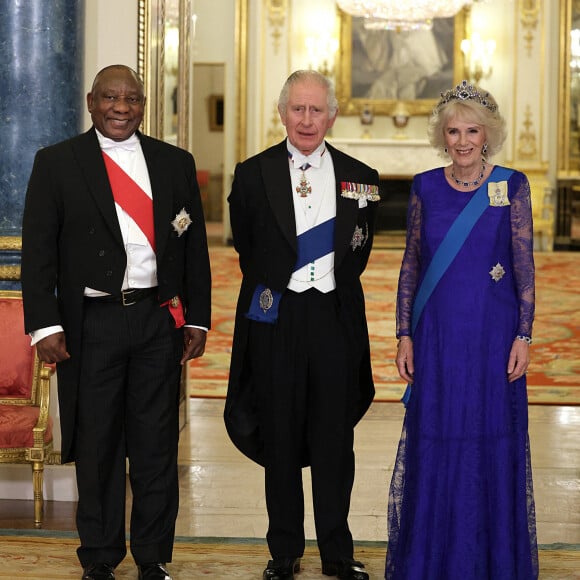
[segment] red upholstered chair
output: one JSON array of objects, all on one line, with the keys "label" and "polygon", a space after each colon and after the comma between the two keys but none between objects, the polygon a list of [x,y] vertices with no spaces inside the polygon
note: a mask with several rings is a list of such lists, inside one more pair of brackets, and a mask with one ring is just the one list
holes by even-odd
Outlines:
[{"label": "red upholstered chair", "polygon": [[40,362],[36,356],[36,349],[30,345],[30,338],[24,333],[22,297],[19,291],[0,290],[0,463],[31,463],[32,472],[34,503],[34,524],[36,528],[42,528],[44,495],[43,488],[44,464],[52,452],[53,444],[52,420],[49,413],[50,378],[55,369]]}]

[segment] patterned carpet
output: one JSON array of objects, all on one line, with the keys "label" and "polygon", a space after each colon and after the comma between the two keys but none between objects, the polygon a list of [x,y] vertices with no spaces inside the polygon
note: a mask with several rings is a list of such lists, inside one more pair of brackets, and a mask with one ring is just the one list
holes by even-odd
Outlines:
[{"label": "patterned carpet", "polygon": [[[532,360],[528,374],[529,404],[580,405],[580,252],[536,253],[537,290],[534,341],[531,352]],[[377,401],[398,401],[404,390],[404,386],[396,371],[394,361],[396,346],[394,317],[397,281],[403,250],[374,249],[368,266],[362,278],[366,296],[367,316],[371,338],[371,349]],[[211,247],[210,252],[213,277],[213,328],[208,337],[206,353],[202,358],[190,363],[189,386],[191,396],[220,398],[225,397],[232,340],[235,306],[240,280],[237,255],[232,247]]]},{"label": "patterned carpet", "polygon": [[[167,567],[175,579],[189,579],[210,578],[214,580],[236,579],[241,580],[254,580],[259,577],[268,558],[266,543],[254,539],[234,538],[176,538],[173,561]],[[0,578],[27,580],[38,579],[79,579],[81,570],[75,552],[78,542],[72,533],[29,532],[25,535],[12,535],[10,530],[4,530],[0,535]],[[543,580],[580,579],[580,552],[577,545],[541,545],[539,554],[540,576]],[[376,580],[383,577],[386,544],[365,542],[355,544],[355,557],[364,562],[371,579]],[[302,580],[313,580],[322,578],[318,553],[311,541],[307,546],[302,563],[302,572],[296,577]],[[118,580],[136,580],[137,574],[132,559],[129,555],[114,572]]]}]

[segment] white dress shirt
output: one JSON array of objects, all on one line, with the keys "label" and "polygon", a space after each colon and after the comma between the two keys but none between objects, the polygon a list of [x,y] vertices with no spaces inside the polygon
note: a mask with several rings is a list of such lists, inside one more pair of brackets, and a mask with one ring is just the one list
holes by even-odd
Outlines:
[{"label": "white dress shirt", "polygon": [[[317,225],[336,217],[336,189],[334,169],[331,155],[326,150],[324,142],[313,152],[308,156],[303,156],[287,139],[287,145],[289,153],[290,170],[297,236]],[[327,293],[335,289],[336,285],[334,274],[334,251],[313,261],[292,273],[288,286],[291,291],[302,292],[314,287],[322,293]],[[307,162],[311,167],[304,171],[304,175],[311,187],[311,193],[304,198],[297,192],[303,172],[300,167]]]},{"label": "white dress shirt", "polygon": [[[148,288],[157,286],[157,266],[155,253],[146,236],[131,217],[115,201],[115,206],[127,257],[127,264],[121,290],[132,288]],[[138,137],[135,133],[128,139],[124,141],[115,141],[106,137],[95,129],[102,150],[135,181],[148,197],[152,199],[152,191],[147,167]],[[63,331],[62,326],[58,325],[36,330],[30,333],[32,345],[52,334]],[[104,292],[86,287],[83,295],[90,297],[106,296]],[[206,331],[206,327],[194,326]]]}]

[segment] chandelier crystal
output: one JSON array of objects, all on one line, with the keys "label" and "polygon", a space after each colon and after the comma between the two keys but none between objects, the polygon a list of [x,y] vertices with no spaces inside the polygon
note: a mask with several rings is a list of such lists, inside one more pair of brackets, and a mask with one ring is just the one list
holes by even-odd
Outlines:
[{"label": "chandelier crystal", "polygon": [[432,28],[432,18],[445,18],[455,16],[464,6],[471,5],[474,0],[337,0],[337,4],[341,10],[353,16],[365,18],[365,28],[370,29],[403,30],[428,30]]}]

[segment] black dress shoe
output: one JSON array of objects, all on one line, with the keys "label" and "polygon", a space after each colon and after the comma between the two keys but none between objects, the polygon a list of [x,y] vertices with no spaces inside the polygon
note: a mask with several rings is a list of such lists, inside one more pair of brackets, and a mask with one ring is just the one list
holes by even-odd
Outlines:
[{"label": "black dress shoe", "polygon": [[83,571],[82,580],[114,580],[115,577],[114,572],[114,568],[112,565],[104,563],[94,563],[86,566]]},{"label": "black dress shoe", "polygon": [[342,580],[369,580],[369,576],[362,563],[351,559],[346,559],[338,561],[322,561],[322,571],[324,575],[335,576]]},{"label": "black dress shoe", "polygon": [[279,559],[269,560],[267,567],[264,571],[263,576],[263,580],[294,580],[294,574],[300,572],[300,558],[294,559]]},{"label": "black dress shoe", "polygon": [[171,576],[165,567],[165,564],[161,563],[148,563],[139,565],[138,566],[138,576],[139,580],[172,580]]}]

